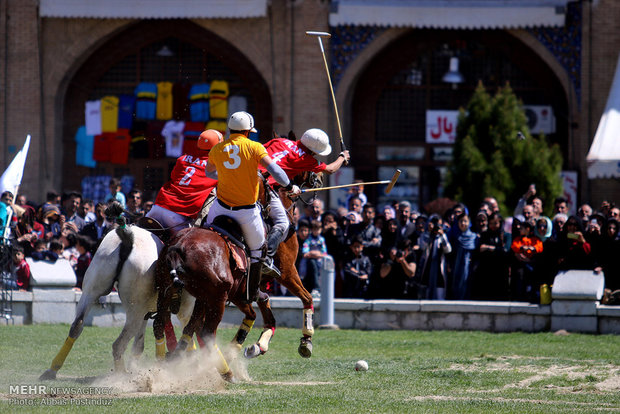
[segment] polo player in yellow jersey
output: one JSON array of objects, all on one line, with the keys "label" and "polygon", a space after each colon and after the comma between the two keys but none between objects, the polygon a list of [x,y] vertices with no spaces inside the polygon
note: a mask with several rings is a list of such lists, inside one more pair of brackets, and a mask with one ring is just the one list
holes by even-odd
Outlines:
[{"label": "polo player in yellow jersey", "polygon": [[[232,114],[229,119],[228,124],[230,135],[228,139],[216,145],[211,149],[209,158],[206,168],[206,174],[212,178],[217,174],[218,183],[217,188],[217,202],[213,204],[205,221],[209,224],[213,222],[216,216],[223,215],[231,217],[239,223],[246,242],[251,252],[251,264],[248,279],[248,302],[256,301],[258,293],[264,259],[262,255],[265,240],[263,223],[257,202],[259,189],[258,164],[262,165],[282,187],[292,195],[299,195],[301,192],[298,186],[292,184],[286,174],[269,156],[263,145],[248,138],[250,132],[257,132],[254,126],[254,119],[249,113],[241,111]],[[271,262],[268,266],[274,266]],[[278,269],[267,269],[273,271]]]}]

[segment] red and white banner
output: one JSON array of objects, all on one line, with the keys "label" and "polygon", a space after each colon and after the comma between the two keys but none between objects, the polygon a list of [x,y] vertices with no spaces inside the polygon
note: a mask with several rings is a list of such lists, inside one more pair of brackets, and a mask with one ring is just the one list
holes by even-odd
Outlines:
[{"label": "red and white banner", "polygon": [[459,112],[458,110],[426,110],[426,143],[433,144],[438,143],[445,144],[445,143],[454,144],[456,137],[456,128]]}]

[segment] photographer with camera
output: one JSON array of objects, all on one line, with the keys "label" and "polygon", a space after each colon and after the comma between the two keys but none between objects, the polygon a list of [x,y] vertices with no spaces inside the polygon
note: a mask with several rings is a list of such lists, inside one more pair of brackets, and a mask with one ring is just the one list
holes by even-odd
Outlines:
[{"label": "photographer with camera", "polygon": [[418,266],[419,278],[426,291],[425,296],[426,299],[437,299],[444,300],[446,296],[447,278],[446,256],[453,250],[443,230],[443,221],[439,215],[434,214],[429,218],[427,232],[423,233],[418,242],[419,247],[420,260]]},{"label": "photographer with camera", "polygon": [[379,297],[383,298],[402,299],[418,299],[418,293],[417,284],[413,279],[415,275],[417,266],[417,258],[409,239],[405,239],[398,242],[396,247],[390,249],[389,255],[381,266],[379,271],[380,281],[379,287],[380,291]]}]

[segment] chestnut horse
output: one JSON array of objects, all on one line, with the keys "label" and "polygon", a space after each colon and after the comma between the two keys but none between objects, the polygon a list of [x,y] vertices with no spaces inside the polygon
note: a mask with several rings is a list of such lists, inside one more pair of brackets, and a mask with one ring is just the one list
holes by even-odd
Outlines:
[{"label": "chestnut horse", "polygon": [[[210,230],[194,228],[184,230],[175,237],[161,255],[158,265],[156,284],[159,290],[158,310],[154,325],[154,331],[158,348],[158,358],[163,359],[165,352],[163,345],[163,327],[170,317],[171,288],[172,280],[169,274],[177,275],[183,282],[188,292],[197,299],[192,318],[183,330],[183,336],[179,345],[179,351],[185,349],[190,342],[193,334],[205,335],[210,344],[219,353],[214,342],[216,330],[222,318],[226,301],[230,301],[242,311],[245,316],[233,340],[233,344],[240,349],[253,326],[256,315],[251,305],[245,303],[246,286],[242,281],[247,280],[241,275],[234,276],[229,265],[230,249],[221,237]],[[290,231],[288,237],[280,245],[275,257],[282,274],[278,281],[290,291],[302,300],[304,321],[298,353],[305,358],[312,356],[313,314],[313,300],[311,294],[304,287],[295,266],[298,250],[298,242],[294,231]],[[246,349],[245,356],[251,358],[265,353],[275,330],[275,319],[272,314],[268,295],[263,292],[269,280],[262,279],[258,303],[265,325],[257,343]],[[321,176],[313,173],[302,173],[293,180],[301,187],[317,187],[322,185]],[[282,193],[281,200],[292,224],[294,201]],[[259,201],[265,207],[268,203],[268,197],[276,195],[272,192],[265,194],[265,183],[260,182]],[[221,357],[218,369],[224,377],[232,377],[225,360]],[[204,321],[202,333],[198,330]]]},{"label": "chestnut horse", "polygon": [[[243,271],[231,268],[231,248],[221,235],[209,229],[195,227],[182,230],[175,235],[168,246],[162,251],[156,267],[156,286],[158,290],[157,313],[153,325],[156,342],[156,356],[161,361],[165,356],[164,333],[164,325],[169,322],[170,314],[169,310],[172,296],[172,276],[178,277],[184,284],[184,290],[196,298],[193,313],[173,354],[184,351],[191,342],[194,333],[199,334],[207,345],[207,350],[213,350],[219,356],[218,371],[226,380],[233,381],[233,375],[225,359],[215,343],[215,337],[218,326],[222,319],[226,303],[230,301],[246,315],[232,343],[240,349],[256,318],[256,314],[251,304],[246,302],[246,278]],[[266,351],[275,327],[275,320],[270,308],[267,295],[261,292],[258,303],[265,325],[259,342]]]},{"label": "chestnut horse", "polygon": [[[302,335],[298,349],[299,354],[306,359],[312,356],[312,338],[314,331],[314,324],[313,320],[314,312],[313,300],[312,296],[303,285],[295,265],[299,248],[299,244],[295,232],[291,230],[286,239],[280,243],[274,259],[276,265],[281,272],[281,276],[277,281],[282,285],[292,294],[300,299],[303,305],[303,314]],[[301,188],[316,188],[322,186],[322,173],[305,172],[295,177],[294,182]],[[289,221],[293,227],[293,217],[295,202],[282,192],[278,195],[288,215]],[[261,181],[259,192],[259,201],[263,206],[267,206],[265,184]],[[262,355],[264,351],[255,348],[253,352],[249,352],[249,356],[256,356],[260,350]],[[261,282],[261,289],[265,290],[266,284],[270,281],[263,278]]]}]

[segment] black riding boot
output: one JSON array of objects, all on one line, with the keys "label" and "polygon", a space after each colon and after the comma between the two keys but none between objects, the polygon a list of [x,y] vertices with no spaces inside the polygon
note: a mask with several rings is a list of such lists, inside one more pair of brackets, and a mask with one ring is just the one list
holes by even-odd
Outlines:
[{"label": "black riding boot", "polygon": [[279,270],[274,263],[273,258],[276,253],[283,236],[283,231],[277,228],[272,228],[267,236],[267,256],[264,260],[264,264],[262,272],[265,276],[274,278],[278,278],[282,275]]},{"label": "black riding boot", "polygon": [[258,292],[260,284],[262,271],[261,271],[263,266],[261,262],[255,262],[251,263],[248,275],[247,291],[248,303],[252,303],[258,299]]}]

